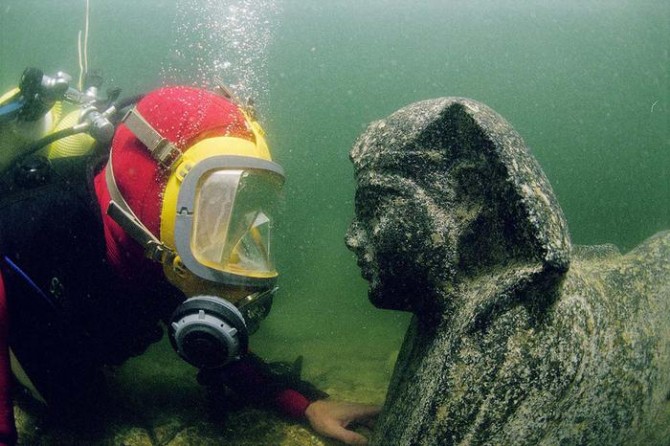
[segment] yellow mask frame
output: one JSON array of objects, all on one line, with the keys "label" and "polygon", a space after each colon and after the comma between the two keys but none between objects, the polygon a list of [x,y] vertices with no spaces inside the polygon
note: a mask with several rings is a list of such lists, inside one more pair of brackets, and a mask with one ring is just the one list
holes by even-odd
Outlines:
[{"label": "yellow mask frame", "polygon": [[270,175],[282,183],[284,179],[283,169],[269,159],[269,153],[265,144],[259,145],[241,138],[224,136],[209,138],[200,141],[185,151],[171,170],[164,192],[161,214],[160,236],[162,243],[175,253],[168,268],[172,268],[178,275],[185,275],[186,270],[206,280],[231,285],[258,286],[266,287],[273,284],[278,274],[276,270],[260,271],[249,269],[213,268],[201,262],[195,255],[191,241],[194,228],[194,208],[200,179],[210,172],[226,170],[245,170],[259,172],[263,175]]},{"label": "yellow mask frame", "polygon": [[[197,279],[194,275],[212,282],[226,285],[265,288],[274,284],[278,273],[274,271],[257,274],[251,271],[236,274],[199,266],[198,261],[190,255],[190,227],[183,214],[176,210],[189,207],[180,202],[180,195],[188,203],[187,191],[192,193],[198,180],[205,172],[218,169],[237,169],[263,171],[280,177],[284,181],[283,168],[272,161],[262,128],[242,109],[249,130],[254,134],[255,142],[243,138],[228,136],[213,137],[200,140],[182,152],[169,141],[163,138],[134,108],[124,116],[124,122],[135,135],[146,145],[147,149],[162,167],[164,174],[168,176],[161,211],[160,239],[154,236],[135,215],[123,198],[115,183],[111,155],[107,166],[106,179],[111,198],[107,213],[144,247],[147,256],[163,264],[166,275],[172,283]],[[185,181],[188,187],[182,188]]]}]

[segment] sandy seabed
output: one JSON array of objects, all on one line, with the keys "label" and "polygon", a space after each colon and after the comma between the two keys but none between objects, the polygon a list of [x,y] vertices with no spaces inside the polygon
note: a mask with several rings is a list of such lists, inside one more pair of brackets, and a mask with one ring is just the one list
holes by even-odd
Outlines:
[{"label": "sandy seabed", "polygon": [[[181,361],[175,361],[175,355],[167,341],[163,340],[149,349],[144,355],[130,360],[122,366],[109,372],[109,392],[94,403],[94,407],[82,407],[80,411],[67,415],[54,413],[22,395],[16,397],[15,412],[19,434],[19,445],[43,446],[207,446],[211,445],[244,446],[328,446],[342,444],[315,434],[306,422],[286,418],[270,408],[251,407],[236,399],[210,395],[196,381],[196,370]],[[334,341],[314,339],[296,339],[292,342],[269,348],[275,357],[268,357],[260,352],[268,360],[291,360],[291,355],[299,354],[304,356],[303,377],[331,395],[333,399],[375,404],[382,404],[395,358],[394,353],[378,352],[374,347],[359,343],[350,345],[334,345]],[[370,433],[364,426],[355,429],[365,435]]]}]

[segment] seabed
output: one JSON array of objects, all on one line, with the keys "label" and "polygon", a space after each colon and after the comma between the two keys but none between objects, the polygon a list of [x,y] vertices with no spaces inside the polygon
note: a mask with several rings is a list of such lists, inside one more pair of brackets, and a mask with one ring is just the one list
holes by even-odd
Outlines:
[{"label": "seabed", "polygon": [[[343,443],[324,438],[313,432],[306,421],[302,422],[284,417],[272,408],[252,407],[232,398],[211,395],[196,382],[196,370],[182,361],[175,360],[175,354],[164,339],[142,355],[109,372],[109,395],[103,396],[93,406],[80,407],[72,414],[66,415],[47,410],[30,398],[20,395],[16,397],[15,411],[20,446],[213,446],[336,446]],[[346,347],[315,339],[307,340],[302,339],[287,344],[285,350],[295,355],[295,345],[299,346],[304,359],[303,377],[331,395],[334,399],[375,404],[382,404],[394,362],[394,355],[364,354],[365,345]],[[370,430],[362,426],[355,429],[368,437]],[[333,363],[333,352],[347,360]]]}]

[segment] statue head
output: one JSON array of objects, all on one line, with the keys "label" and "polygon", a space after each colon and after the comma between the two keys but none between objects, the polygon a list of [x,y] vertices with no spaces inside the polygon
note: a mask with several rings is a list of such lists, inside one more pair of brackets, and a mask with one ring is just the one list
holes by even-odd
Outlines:
[{"label": "statue head", "polygon": [[449,308],[456,299],[478,298],[514,291],[536,299],[535,292],[556,282],[569,266],[570,241],[564,217],[545,175],[519,135],[501,116],[483,104],[463,98],[442,98],[412,104],[369,126],[356,142],[350,153],[356,180],[355,217],[346,236],[346,244],[356,255],[364,277],[370,282],[369,297],[377,307],[422,313],[427,308]]}]

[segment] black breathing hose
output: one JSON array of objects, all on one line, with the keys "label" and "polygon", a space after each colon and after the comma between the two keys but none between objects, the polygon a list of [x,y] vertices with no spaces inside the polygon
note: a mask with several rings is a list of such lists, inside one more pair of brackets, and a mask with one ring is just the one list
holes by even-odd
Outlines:
[{"label": "black breathing hose", "polygon": [[60,139],[84,132],[89,129],[89,124],[83,123],[67,128],[58,131],[50,134],[25,146],[23,150],[23,156],[25,157],[29,156],[44,147]]},{"label": "black breathing hose", "polygon": [[146,95],[144,94],[138,94],[138,95],[127,97],[117,101],[113,104],[117,111],[114,116],[118,117],[123,118],[130,107],[134,106],[138,102]]},{"label": "black breathing hose", "polygon": [[[29,156],[44,147],[60,139],[88,131],[90,127],[90,123],[80,123],[71,127],[63,129],[48,135],[25,146],[23,150],[23,156],[25,157]],[[126,109],[137,103],[145,94],[140,94],[119,100],[114,105],[116,112],[108,118],[115,124],[117,123],[117,118],[123,116],[127,110]]]}]

